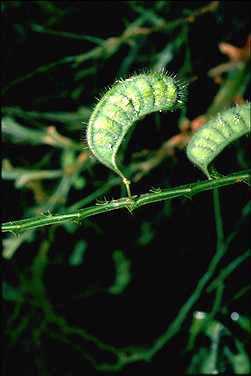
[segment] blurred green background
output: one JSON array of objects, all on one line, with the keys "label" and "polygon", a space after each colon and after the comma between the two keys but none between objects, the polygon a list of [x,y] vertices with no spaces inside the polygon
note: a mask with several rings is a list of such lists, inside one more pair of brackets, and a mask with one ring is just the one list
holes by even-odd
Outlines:
[{"label": "blurred green background", "polygon": [[[250,189],[245,183],[221,188],[218,192],[206,191],[190,199],[184,197],[141,207],[131,214],[125,209],[93,216],[80,223],[69,223],[3,236],[3,326],[5,334],[3,375],[13,375],[18,368],[27,375],[51,375],[108,374],[115,371],[120,375],[146,371],[183,374],[231,372],[238,374],[250,374],[250,358],[247,350],[250,337],[250,244],[249,239]],[[164,69],[176,74],[189,83],[187,104],[182,111],[152,114],[139,121],[124,147],[123,164],[130,174],[132,194],[141,194],[153,189],[173,187],[206,179],[185,157],[185,144],[179,143],[170,149],[164,147],[175,135],[184,135],[183,126],[187,123],[189,134],[193,120],[199,116],[213,113],[250,98],[250,73],[247,69],[250,26],[249,6],[246,2],[120,1],[105,2],[5,1],[1,3],[4,47],[3,59],[2,156],[2,211],[3,222],[44,214],[64,213],[125,196],[125,191],[116,175],[94,159],[86,148],[85,129],[90,113],[102,94],[115,80],[146,69]],[[250,167],[248,155],[248,139],[244,138],[225,150],[216,162],[219,172],[227,174]],[[221,42],[228,44],[224,54],[219,47]]]}]

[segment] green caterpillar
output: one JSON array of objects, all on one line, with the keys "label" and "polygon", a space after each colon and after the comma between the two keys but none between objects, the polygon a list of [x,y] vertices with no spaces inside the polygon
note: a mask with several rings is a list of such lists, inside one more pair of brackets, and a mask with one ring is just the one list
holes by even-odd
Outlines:
[{"label": "green caterpillar", "polygon": [[116,161],[117,152],[126,134],[131,126],[138,120],[147,114],[158,111],[174,110],[182,107],[185,101],[187,85],[174,77],[163,72],[150,72],[136,75],[124,80],[117,81],[106,93],[97,104],[90,118],[87,130],[87,141],[90,149],[97,159],[120,176],[127,189],[128,197],[131,198],[131,194],[129,186],[130,182],[123,174],[118,167]]},{"label": "green caterpillar", "polygon": [[215,118],[211,120],[196,132],[188,144],[186,152],[188,158],[204,172],[210,180],[211,177],[208,171],[208,166],[223,149],[229,144],[238,138],[250,132],[250,102],[243,105],[231,108],[219,114]]}]

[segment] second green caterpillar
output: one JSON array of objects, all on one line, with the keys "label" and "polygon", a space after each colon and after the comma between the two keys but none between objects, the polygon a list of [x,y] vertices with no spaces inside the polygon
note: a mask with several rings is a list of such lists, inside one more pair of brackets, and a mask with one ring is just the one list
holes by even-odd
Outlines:
[{"label": "second green caterpillar", "polygon": [[187,154],[188,158],[204,172],[209,179],[211,178],[208,167],[211,163],[223,149],[235,140],[246,134],[250,133],[250,121],[251,113],[250,102],[248,102],[240,106],[233,107],[219,114],[214,118],[209,121],[194,134],[187,147]]}]

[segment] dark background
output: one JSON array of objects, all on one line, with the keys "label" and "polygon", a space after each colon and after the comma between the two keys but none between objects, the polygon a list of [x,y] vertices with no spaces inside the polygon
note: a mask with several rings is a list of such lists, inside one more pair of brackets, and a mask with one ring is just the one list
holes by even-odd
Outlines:
[{"label": "dark background", "polygon": [[[180,198],[139,208],[131,214],[125,210],[115,211],[91,217],[80,225],[46,227],[33,231],[30,241],[21,241],[12,258],[3,260],[5,352],[3,369],[5,375],[12,375],[18,366],[27,375],[77,375],[86,371],[99,374],[88,357],[90,353],[96,364],[117,361],[110,355],[104,354],[94,344],[78,335],[60,334],[49,320],[49,315],[36,302],[36,285],[32,291],[33,277],[42,283],[45,295],[56,313],[74,327],[83,329],[91,335],[117,348],[131,346],[149,347],[167,328],[194,290],[215,252],[217,242],[212,192],[206,191],[190,199]],[[26,113],[75,112],[82,106],[91,110],[105,89],[117,79],[146,68],[151,70],[159,60],[159,55],[170,43],[172,56],[164,67],[171,72],[176,72],[189,82],[188,100],[182,112],[150,114],[137,125],[127,147],[124,162],[128,165],[132,162],[134,153],[146,150],[153,152],[178,131],[178,123],[185,117],[191,120],[206,112],[220,88],[207,74],[210,69],[228,61],[227,56],[219,52],[219,42],[226,42],[236,47],[244,46],[250,31],[249,7],[246,2],[220,2],[214,11],[196,15],[187,25],[168,27],[169,22],[187,17],[210,3],[204,2],[97,2],[4,1],[2,5],[3,40],[4,44],[3,69],[3,114],[10,108],[20,108]],[[119,370],[118,375],[138,372],[176,369],[178,374],[187,373],[193,358],[201,347],[211,348],[205,334],[189,353],[186,348],[194,310],[210,312],[216,295],[204,292],[174,338],[156,354],[151,362],[135,362]],[[245,184],[238,184],[220,189],[220,198],[225,237],[235,234],[218,270],[222,270],[249,247],[249,224],[242,210],[249,200],[250,192]],[[145,193],[153,187],[167,188],[206,179],[187,159],[184,150],[177,150],[175,158],[167,158],[137,183],[132,184],[133,194]],[[18,168],[39,169],[43,160],[43,169],[62,169],[63,150],[44,144],[35,145],[3,135],[2,157]],[[28,185],[18,189],[12,180],[3,180],[2,221],[22,219],[38,213],[45,203],[37,202],[33,191]],[[249,314],[246,292],[235,300],[234,295],[251,285],[248,266],[245,261],[225,280],[223,297],[218,314],[235,311],[244,316]],[[68,207],[99,188],[115,175],[102,165],[89,159],[81,174],[85,182],[83,190],[72,185],[64,202],[51,212],[64,212]],[[133,36],[113,53],[105,52],[99,57],[87,60],[80,64],[64,63],[49,68],[47,64],[88,52],[104,43],[107,38],[118,37],[134,22],[144,15],[145,19],[139,26],[154,31]],[[84,127],[79,121],[73,125],[58,121],[46,121],[38,116],[35,121],[17,114],[14,119],[26,128],[40,130],[53,124],[59,133],[80,144],[84,136]],[[130,283],[120,295],[109,294],[109,287],[114,283],[116,268],[112,255],[119,249],[130,263]],[[218,164],[224,174],[240,170],[240,154],[247,155],[247,141],[243,140],[225,152]],[[86,248],[83,261],[73,267],[69,262],[70,255],[83,240]],[[36,261],[46,241],[48,248],[47,259],[40,279]],[[42,186],[48,200],[59,182],[55,180],[47,180]],[[225,345],[236,351],[234,339],[241,337],[238,331],[230,329]],[[118,183],[104,197],[110,200],[125,194]],[[230,364],[222,360],[220,369],[233,371]],[[246,86],[241,94],[244,99],[249,99],[250,89]],[[186,28],[186,35],[182,43],[180,37],[182,27]],[[75,37],[63,36],[61,32],[71,33]],[[167,26],[157,29],[160,22],[165,22]],[[31,72],[35,74],[14,83]],[[43,71],[37,72],[38,67],[46,67]],[[58,31],[54,35],[44,30]],[[38,32],[37,24],[45,31]],[[236,231],[238,220],[242,224]],[[148,10],[152,16],[145,17]],[[75,159],[81,150],[73,155]]]}]

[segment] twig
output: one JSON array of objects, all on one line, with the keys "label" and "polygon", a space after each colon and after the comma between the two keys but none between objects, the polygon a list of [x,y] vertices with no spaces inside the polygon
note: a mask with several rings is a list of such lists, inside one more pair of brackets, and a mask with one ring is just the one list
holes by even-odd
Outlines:
[{"label": "twig", "polygon": [[84,219],[90,216],[108,212],[114,210],[125,208],[131,212],[137,208],[155,202],[162,201],[176,197],[184,196],[190,198],[200,192],[229,185],[246,181],[246,182],[250,180],[250,176],[251,170],[245,170],[226,177],[220,178],[213,180],[198,182],[171,189],[165,190],[159,192],[143,194],[138,197],[133,195],[132,200],[125,198],[110,201],[100,205],[92,207],[88,207],[80,210],[73,213],[52,215],[53,214],[48,214],[37,217],[33,217],[22,220],[7,222],[2,225],[2,231],[4,232],[11,231],[15,233],[36,228],[54,224],[60,224],[73,221],[79,223]]}]

